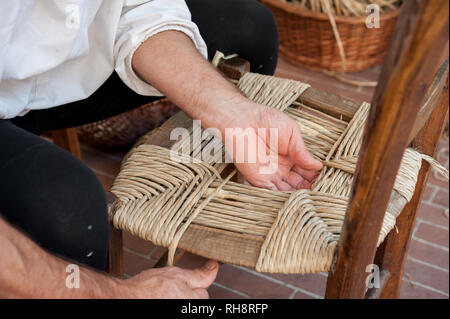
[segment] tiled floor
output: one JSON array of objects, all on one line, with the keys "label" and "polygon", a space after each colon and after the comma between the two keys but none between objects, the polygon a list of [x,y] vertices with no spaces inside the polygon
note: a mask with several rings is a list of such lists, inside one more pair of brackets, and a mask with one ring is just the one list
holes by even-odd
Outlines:
[{"label": "tiled floor", "polygon": [[[449,184],[432,175],[428,183],[414,230],[405,269],[401,298],[449,298],[449,218],[448,214],[449,200]],[[311,275],[278,275],[258,273],[246,268],[228,265],[221,265],[217,280],[209,289],[210,297],[215,298],[323,298],[327,277],[326,273]],[[374,89],[350,86],[320,73],[312,72],[291,66],[281,59],[275,75],[301,80],[310,84],[314,87],[362,101],[370,101]],[[165,250],[125,233],[124,237],[125,245],[124,265],[127,276],[131,276],[153,266]],[[115,176],[118,172],[121,159],[125,152],[104,152],[82,145],[83,159],[96,173],[106,189],[110,187]],[[177,264],[181,267],[192,268],[202,264],[205,259],[186,253]],[[448,142],[443,139],[439,147],[439,161],[448,168],[449,162]],[[352,75],[353,78],[361,80],[376,80],[379,72],[379,67],[371,70]]]}]

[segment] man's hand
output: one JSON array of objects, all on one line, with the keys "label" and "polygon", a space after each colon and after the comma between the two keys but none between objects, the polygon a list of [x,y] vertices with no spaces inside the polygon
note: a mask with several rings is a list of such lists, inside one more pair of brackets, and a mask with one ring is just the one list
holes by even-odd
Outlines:
[{"label": "man's hand", "polygon": [[[272,161],[279,164],[273,174],[261,174],[260,168],[266,165],[260,162],[257,157],[257,163],[235,163],[237,168],[253,185],[263,187],[282,190],[291,190],[301,188],[309,188],[318,170],[322,167],[321,163],[311,157],[304,145],[297,124],[283,113],[254,103],[241,94],[235,87],[215,70],[197,51],[191,40],[181,32],[175,31],[166,31],[155,35],[146,40],[135,52],[132,63],[133,68],[140,77],[157,88],[195,120],[201,120],[201,125],[205,128],[217,128],[220,132],[226,141],[225,128],[250,128],[258,134],[258,128],[264,128],[268,131],[272,128],[278,128],[278,147],[269,146],[269,137],[258,135],[258,140],[266,145]],[[246,148],[248,153],[250,148]]]},{"label": "man's hand", "polygon": [[[306,148],[297,123],[281,112],[275,109],[256,104],[252,102],[237,106],[242,108],[241,116],[224,122],[228,127],[220,129],[223,133],[228,152],[233,154],[233,160],[236,167],[252,185],[265,188],[283,190],[283,191],[310,188],[317,175],[317,171],[322,168],[321,162],[313,158]],[[247,135],[246,139],[235,135],[230,136],[229,131],[237,128],[242,130],[237,131]],[[245,155],[238,159],[239,149],[246,149]],[[257,152],[253,161],[248,161],[252,155],[248,152]],[[252,134],[246,131],[250,129]]]},{"label": "man's hand", "polygon": [[128,298],[141,298],[184,299],[204,299],[208,298],[208,293],[206,289],[212,284],[216,277],[218,270],[218,262],[209,260],[202,268],[191,270],[187,270],[176,267],[167,267],[147,270],[133,277],[122,282],[119,289],[119,297]]}]

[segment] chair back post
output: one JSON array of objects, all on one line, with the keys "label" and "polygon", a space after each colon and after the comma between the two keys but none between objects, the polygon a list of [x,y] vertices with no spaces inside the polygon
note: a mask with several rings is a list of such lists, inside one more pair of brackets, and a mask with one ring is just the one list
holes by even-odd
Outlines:
[{"label": "chair back post", "polygon": [[403,153],[409,142],[409,137],[428,89],[432,84],[434,76],[440,65],[440,57],[448,45],[448,12],[449,4],[447,0],[426,1],[422,0],[409,0],[404,3],[387,57],[384,63],[366,126],[353,184],[353,188],[340,239],[336,252],[336,259],[328,278],[326,298],[364,298],[367,289],[366,282],[372,268],[377,247],[378,238]]},{"label": "chair back post", "polygon": [[[419,172],[415,190],[410,202],[406,204],[400,215],[396,219],[397,232],[391,232],[385,239],[383,243],[377,250],[375,258],[375,263],[381,268],[386,270],[391,274],[385,284],[384,289],[380,291],[379,298],[388,299],[399,298],[403,275],[403,270],[418,210],[425,188],[427,179],[430,172],[430,165],[426,162],[424,162]],[[412,142],[411,146],[419,150],[424,154],[433,156],[439,142],[448,119],[449,108],[448,67],[448,60],[447,63],[447,75],[441,80],[444,84],[432,110],[428,120],[415,137]]]}]

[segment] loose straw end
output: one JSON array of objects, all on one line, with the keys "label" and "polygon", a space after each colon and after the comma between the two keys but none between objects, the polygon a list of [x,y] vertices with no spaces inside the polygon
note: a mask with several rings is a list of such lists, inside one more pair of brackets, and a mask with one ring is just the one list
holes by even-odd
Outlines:
[{"label": "loose straw end", "polygon": [[449,180],[449,171],[436,160],[432,157],[424,154],[421,154],[423,160],[427,161],[434,170],[447,181]]}]

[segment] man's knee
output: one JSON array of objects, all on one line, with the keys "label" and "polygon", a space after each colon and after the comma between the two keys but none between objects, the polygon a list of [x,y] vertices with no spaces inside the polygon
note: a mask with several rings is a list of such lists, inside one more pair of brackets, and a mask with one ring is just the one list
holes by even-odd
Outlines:
[{"label": "man's knee", "polygon": [[8,184],[0,183],[0,210],[11,223],[21,229],[41,246],[54,253],[97,268],[104,268],[109,235],[105,194],[101,185],[93,172],[80,161],[66,152],[49,143],[43,143],[27,150],[4,168],[9,170],[10,179]]},{"label": "man's knee", "polygon": [[245,0],[240,12],[240,28],[242,32],[242,37],[241,41],[248,44],[248,52],[252,54],[252,59],[254,60],[251,66],[252,72],[262,73],[264,74],[273,75],[276,67],[278,56],[278,32],[275,19],[271,11],[260,3],[253,0]]},{"label": "man's knee", "polygon": [[269,36],[275,36],[277,32],[276,22],[273,14],[271,10],[256,0],[233,0],[229,2],[233,7],[232,11],[238,20],[240,27],[238,32],[249,32],[248,35],[253,37],[249,40],[254,40],[254,38],[266,38]]},{"label": "man's knee", "polygon": [[274,16],[270,10],[255,0],[227,0],[230,27],[234,28],[233,36],[230,40],[237,52],[229,52],[232,53],[237,53],[242,57],[249,60],[251,64],[251,71],[264,74],[272,75],[276,67],[278,56],[278,31]]},{"label": "man's knee", "polygon": [[251,71],[266,74],[274,74],[278,56],[278,33],[276,23],[272,12],[266,7],[255,0],[228,0],[224,1],[220,0],[187,0],[187,4],[191,10],[193,20],[199,27],[202,35],[207,43],[209,57],[212,58],[216,50],[221,50],[225,55],[236,53],[243,58],[251,62]]}]

